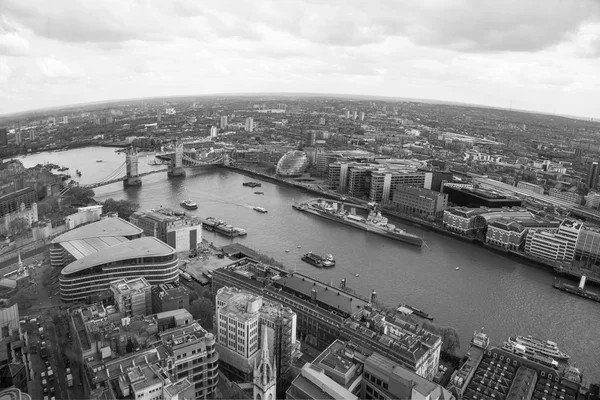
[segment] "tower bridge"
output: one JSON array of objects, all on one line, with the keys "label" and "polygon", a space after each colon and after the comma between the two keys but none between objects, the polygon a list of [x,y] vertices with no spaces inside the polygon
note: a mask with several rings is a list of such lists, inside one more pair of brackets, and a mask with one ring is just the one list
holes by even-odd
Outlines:
[{"label": "tower bridge", "polygon": [[[229,165],[230,161],[228,154],[219,154],[209,153],[204,157],[194,151],[184,151],[184,143],[177,143],[173,153],[156,156],[162,159],[168,159],[169,163],[166,168],[143,173],[139,173],[138,163],[139,163],[137,150],[130,146],[126,151],[125,161],[107,176],[99,181],[89,184],[79,185],[79,187],[92,189],[122,181],[124,187],[139,186],[142,184],[142,177],[151,174],[163,172],[167,172],[167,177],[185,177],[185,168],[191,168],[218,165]],[[68,192],[68,188],[59,194],[63,195]]]}]

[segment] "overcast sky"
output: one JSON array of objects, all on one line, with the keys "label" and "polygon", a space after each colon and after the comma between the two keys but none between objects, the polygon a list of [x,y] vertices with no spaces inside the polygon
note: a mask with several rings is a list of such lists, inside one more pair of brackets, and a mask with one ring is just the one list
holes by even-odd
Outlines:
[{"label": "overcast sky", "polygon": [[253,92],[305,92],[376,95],[432,99],[508,107],[564,114],[600,118],[600,0],[251,0],[186,1],[182,0],[0,0],[0,114],[49,106],[115,99],[174,95]]}]

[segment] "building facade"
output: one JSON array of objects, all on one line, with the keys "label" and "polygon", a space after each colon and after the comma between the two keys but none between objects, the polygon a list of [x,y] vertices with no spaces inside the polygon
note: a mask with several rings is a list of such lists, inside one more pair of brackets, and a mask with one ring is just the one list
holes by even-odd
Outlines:
[{"label": "building facade", "polygon": [[202,242],[202,223],[198,217],[178,216],[174,215],[173,210],[160,208],[152,210],[133,213],[130,218],[131,223],[142,229],[146,236],[153,236],[164,242],[178,251],[186,251],[196,249]]},{"label": "building facade", "polygon": [[392,199],[392,195],[395,189],[400,185],[407,185],[419,188],[423,188],[425,184],[425,173],[421,172],[379,171],[373,171],[371,174],[370,190],[369,195],[369,201],[377,203],[386,204],[390,203]]},{"label": "building facade", "polygon": [[21,208],[22,204],[24,204],[26,209],[30,209],[34,203],[38,201],[38,195],[34,188],[27,187],[2,196],[0,196],[0,217],[10,213],[19,212]]},{"label": "building facade", "polygon": [[152,307],[152,312],[157,313],[177,310],[180,309],[189,309],[189,292],[185,287],[176,282],[171,282],[157,285],[151,287]]},{"label": "building facade", "polygon": [[152,314],[151,287],[147,280],[141,276],[141,278],[125,279],[116,280],[110,283],[110,290],[113,294],[114,300],[120,312],[125,316],[129,316],[148,315]]},{"label": "building facade", "polygon": [[402,213],[412,215],[421,218],[429,218],[442,219],[444,211],[447,207],[448,195],[427,189],[405,185],[398,185],[393,193],[392,206]]}]

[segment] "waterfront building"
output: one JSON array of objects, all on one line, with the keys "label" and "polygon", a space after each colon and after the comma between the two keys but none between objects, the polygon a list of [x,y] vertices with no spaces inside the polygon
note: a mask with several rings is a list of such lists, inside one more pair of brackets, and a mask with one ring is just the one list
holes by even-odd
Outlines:
[{"label": "waterfront building", "polygon": [[492,221],[487,225],[486,240],[485,238],[486,243],[510,250],[518,251],[524,244],[527,232],[523,225],[516,221],[505,218],[501,218]]},{"label": "waterfront building", "polygon": [[221,116],[220,119],[220,128],[222,129],[226,129],[228,125],[228,117],[226,116]]},{"label": "waterfront building", "polygon": [[245,123],[245,131],[249,132],[253,132],[254,128],[254,122],[252,117],[247,117]]},{"label": "waterfront building", "polygon": [[0,307],[0,393],[4,388],[14,387],[22,391],[27,391],[28,385],[28,372],[25,347],[30,345],[29,340],[26,333],[21,330],[20,318],[17,303],[12,306],[7,308]]},{"label": "waterfront building", "polygon": [[[195,322],[190,321],[174,328],[160,332],[150,330],[147,334],[148,347],[131,353],[116,354],[109,350],[102,350],[102,354],[87,358],[84,363],[92,372],[91,382],[92,392],[96,398],[113,398],[156,399],[209,398],[214,394],[218,381],[218,355],[214,346],[214,336]],[[148,329],[152,327],[142,328],[137,329]]]},{"label": "waterfront building", "polygon": [[142,229],[145,235],[155,237],[174,248],[179,252],[195,249],[202,243],[202,224],[200,219],[195,216],[176,216],[172,210],[163,208],[144,211],[137,211],[130,216],[130,220],[132,224]]},{"label": "waterfront building", "polygon": [[348,184],[348,195],[355,198],[363,198],[369,196],[369,184],[370,176],[372,168],[363,166],[356,166],[349,169]]},{"label": "waterfront building", "polygon": [[307,154],[303,151],[290,151],[284,154],[278,162],[276,167],[276,171],[277,175],[284,177],[294,177],[301,176],[307,169],[309,164],[309,160]]},{"label": "waterfront building", "polygon": [[403,399],[454,400],[454,396],[444,388],[403,367],[381,354],[374,353],[365,360],[362,384],[362,392],[364,395],[363,399]]},{"label": "waterfront building", "polygon": [[485,228],[486,224],[486,220],[483,218],[475,218],[487,212],[487,209],[483,208],[476,208],[456,207],[450,209],[444,210],[442,221],[445,229],[464,235],[471,235]]},{"label": "waterfront building", "polygon": [[379,170],[371,172],[371,179],[369,197],[369,201],[372,202],[384,204],[388,204],[392,199],[393,191],[400,185],[409,185],[415,187],[423,188],[425,185],[425,172],[411,172],[388,170]]},{"label": "waterfront building", "polygon": [[21,205],[24,204],[26,208],[32,208],[33,203],[37,202],[38,198],[37,192],[31,187],[27,187],[11,193],[0,196],[0,217],[12,213],[17,212],[21,209]]},{"label": "waterfront building", "polygon": [[343,158],[341,154],[336,153],[324,152],[318,152],[316,155],[316,161],[317,171],[322,174],[328,177],[329,165]]},{"label": "waterfront building", "polygon": [[554,231],[546,229],[530,229],[526,237],[525,252],[534,256],[552,261],[566,261],[566,252],[567,242],[564,240],[557,237]]},{"label": "waterfront building", "polygon": [[535,193],[543,195],[544,193],[544,189],[542,186],[531,183],[525,181],[522,181],[518,182],[516,187],[521,189],[528,190]]},{"label": "waterfront building", "polygon": [[593,162],[589,163],[585,182],[587,187],[592,190],[596,189],[597,188],[599,173],[600,175],[600,170],[599,163],[597,162]]},{"label": "waterfront building", "polygon": [[339,191],[341,193],[346,193],[347,180],[348,176],[349,164],[341,162],[336,162],[329,165],[328,180],[328,189],[333,190]]},{"label": "waterfront building", "polygon": [[189,292],[185,287],[176,282],[170,282],[157,285],[151,287],[152,309],[152,313],[158,313],[177,310],[180,309],[189,309]]},{"label": "waterfront building", "polygon": [[407,185],[398,185],[393,193],[392,202],[392,206],[396,208],[399,212],[419,217],[424,219],[429,218],[442,219],[444,211],[447,207],[447,203],[448,195],[423,188],[415,187]]},{"label": "waterfront building", "polygon": [[130,317],[148,315],[152,314],[151,287],[147,280],[143,277],[130,279],[122,279],[116,280],[110,283],[110,290],[113,294],[115,304],[122,315]]},{"label": "waterfront building", "polygon": [[155,285],[179,280],[178,265],[178,259],[172,247],[153,237],[144,237],[136,240],[127,240],[110,247],[110,251],[99,251],[84,255],[63,268],[59,276],[61,299],[68,302],[82,300],[94,293],[108,289],[111,281],[119,278],[126,279],[140,277],[145,277],[150,284]]},{"label": "waterfront building", "polygon": [[562,191],[562,190],[555,188],[551,188],[549,191],[549,196],[554,197],[565,202],[576,204],[582,204],[583,200],[583,195],[573,190]]},{"label": "waterfront building", "polygon": [[[297,319],[296,314],[288,307],[284,307],[280,304],[265,301],[261,296],[233,287],[222,287],[216,293],[216,320],[218,325],[217,346],[220,355],[222,369],[232,379],[243,382],[249,380],[252,375],[252,366],[259,354],[259,344],[265,342],[275,357],[277,370],[281,373],[286,372],[300,355],[300,342],[296,340],[296,331]],[[266,342],[260,336],[265,333],[269,336]]]},{"label": "waterfront building", "polygon": [[141,237],[143,230],[136,226],[120,218],[107,218],[102,220],[73,229],[59,236],[52,240],[49,251],[51,263],[52,267],[63,267],[74,261],[88,256],[95,253],[104,251],[116,245]]},{"label": "waterfront building", "polygon": [[391,359],[422,376],[432,379],[438,366],[441,347],[441,338],[405,320],[401,315],[387,316],[369,306],[369,301],[300,273],[287,271],[273,266],[266,265],[249,258],[244,258],[224,267],[212,271],[213,293],[224,286],[232,286],[246,290],[261,297],[266,301],[274,301],[290,308],[297,314],[297,331],[301,339],[318,349],[324,349],[337,339],[350,340],[364,345],[367,349],[385,354]]},{"label": "waterfront building", "polygon": [[448,194],[448,201],[459,206],[470,207],[486,207],[491,208],[514,207],[521,207],[522,201],[515,197],[510,197],[497,191],[489,190],[484,190],[477,188],[462,188],[454,187],[451,185],[444,185],[443,192]]}]

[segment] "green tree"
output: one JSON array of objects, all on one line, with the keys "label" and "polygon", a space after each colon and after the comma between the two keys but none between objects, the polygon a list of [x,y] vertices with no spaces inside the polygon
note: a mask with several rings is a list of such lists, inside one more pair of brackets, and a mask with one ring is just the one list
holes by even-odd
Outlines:
[{"label": "green tree", "polygon": [[201,297],[196,300],[190,303],[190,309],[188,310],[193,317],[200,322],[203,327],[208,330],[212,329],[213,325],[214,306],[212,302],[206,297]]},{"label": "green tree", "polygon": [[29,229],[29,224],[27,220],[22,217],[18,217],[12,220],[11,219],[9,226],[11,234],[16,237],[19,237],[26,233]]},{"label": "green tree", "polygon": [[34,303],[34,295],[30,291],[26,290],[22,290],[12,297],[10,302],[11,306],[18,303],[19,312],[24,313],[32,307]]},{"label": "green tree", "polygon": [[103,213],[117,212],[119,217],[124,219],[128,219],[133,213],[139,209],[139,204],[129,200],[117,200],[109,198],[103,204]]},{"label": "green tree", "polygon": [[442,340],[442,346],[441,350],[447,354],[456,355],[456,351],[460,348],[460,340],[459,335],[456,329],[452,327],[445,327],[440,329],[440,333]]},{"label": "green tree", "polygon": [[67,193],[64,199],[64,203],[68,205],[88,205],[92,200],[96,193],[91,189],[84,188],[76,186],[73,186]]}]

